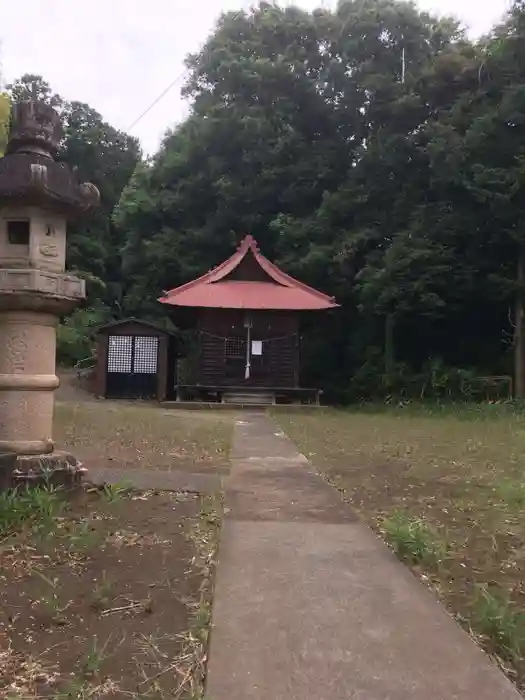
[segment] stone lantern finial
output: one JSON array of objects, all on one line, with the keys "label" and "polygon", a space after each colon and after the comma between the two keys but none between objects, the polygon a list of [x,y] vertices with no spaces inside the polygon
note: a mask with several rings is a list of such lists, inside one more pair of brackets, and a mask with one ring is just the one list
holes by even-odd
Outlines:
[{"label": "stone lantern finial", "polygon": [[59,115],[50,105],[42,102],[25,101],[12,106],[12,124],[6,154],[23,153],[30,153],[53,159],[63,136],[63,131]]},{"label": "stone lantern finial", "polygon": [[36,206],[54,211],[70,218],[86,212],[98,204],[100,196],[97,188],[90,183],[79,183],[73,171],[64,162],[56,162],[54,158],[63,136],[63,131],[60,117],[53,107],[41,101],[25,101],[13,105],[11,128],[5,156],[0,159],[0,207],[17,201],[27,206]]}]

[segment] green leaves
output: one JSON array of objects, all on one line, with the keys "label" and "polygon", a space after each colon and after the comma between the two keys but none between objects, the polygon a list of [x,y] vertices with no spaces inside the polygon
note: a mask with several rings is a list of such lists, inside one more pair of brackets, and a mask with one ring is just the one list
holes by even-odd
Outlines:
[{"label": "green leaves", "polygon": [[[124,193],[113,219],[127,238],[123,260],[131,283],[123,302],[126,309],[140,310],[141,299],[155,299],[160,292],[189,280],[226,258],[245,232],[254,234],[265,253],[302,280],[337,296],[343,307],[327,336],[339,363],[328,360],[328,348],[320,348],[309,360],[338,375],[354,371],[370,344],[377,342],[377,317],[392,312],[406,324],[460,312],[474,297],[483,267],[473,252],[480,244],[470,246],[469,207],[478,200],[483,178],[476,183],[463,136],[472,90],[478,90],[479,54],[451,21],[434,19],[409,5],[385,0],[341,2],[336,11],[307,12],[262,3],[251,11],[225,13],[202,51],[187,60],[191,72],[184,94],[192,99],[192,112],[187,121],[168,135],[153,162],[135,176]],[[420,343],[418,362],[447,350]],[[484,245],[486,223],[479,231]]]},{"label": "green leaves", "polygon": [[0,157],[3,155],[7,142],[11,109],[11,102],[8,95],[4,93],[0,93]]},{"label": "green leaves", "polygon": [[109,320],[110,310],[99,305],[95,308],[82,308],[75,311],[59,325],[57,332],[57,359],[62,366],[73,366],[80,361],[88,359],[93,353],[94,334],[98,326]]}]

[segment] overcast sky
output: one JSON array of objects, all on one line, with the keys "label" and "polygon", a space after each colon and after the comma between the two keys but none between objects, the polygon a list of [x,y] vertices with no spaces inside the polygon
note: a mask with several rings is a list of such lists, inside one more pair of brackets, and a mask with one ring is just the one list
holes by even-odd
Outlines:
[{"label": "overcast sky", "polygon": [[[0,29],[0,54],[4,80],[8,82],[25,73],[41,74],[64,98],[86,102],[99,111],[114,126],[127,130],[137,118],[184,69],[183,60],[186,55],[199,49],[212,29],[220,11],[250,7],[252,0],[88,0],[16,0],[12,2],[2,2]],[[461,20],[473,37],[484,33],[497,21],[508,7],[509,0],[418,0],[422,8],[441,14],[453,14]],[[180,121],[188,110],[179,93],[181,79],[163,99],[130,131],[141,140],[145,152],[154,152],[167,127]],[[308,9],[336,4],[334,0],[299,0],[296,4]]]}]

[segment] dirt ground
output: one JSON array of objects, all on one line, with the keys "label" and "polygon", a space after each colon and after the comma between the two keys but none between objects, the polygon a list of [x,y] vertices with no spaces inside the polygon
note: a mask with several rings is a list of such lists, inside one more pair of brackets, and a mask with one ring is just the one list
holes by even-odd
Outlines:
[{"label": "dirt ground", "polygon": [[78,402],[66,401],[56,403],[55,413],[54,437],[57,448],[72,452],[89,467],[103,467],[141,469],[189,469],[195,471],[225,472],[228,468],[228,456],[232,432],[233,418],[229,413],[166,410],[153,404],[125,403],[106,401],[94,401]]},{"label": "dirt ground", "polygon": [[[196,700],[202,697],[216,548],[220,518],[220,494],[205,496],[193,493],[130,490],[121,486],[94,487],[88,484],[74,492],[31,490],[21,493],[0,492],[0,699],[102,700],[111,699]],[[73,452],[89,468],[141,470],[146,477],[149,470],[183,471],[209,474],[227,472],[233,419],[230,415],[167,411],[151,403],[98,401],[80,388],[69,373],[58,392],[54,428],[55,447]]]},{"label": "dirt ground", "polygon": [[55,393],[55,399],[59,401],[70,401],[78,403],[88,401],[98,401],[92,393],[86,389],[86,379],[79,379],[77,372],[72,369],[57,368],[57,375],[60,381],[59,387]]},{"label": "dirt ground", "polygon": [[186,411],[164,409],[154,402],[99,400],[82,388],[73,371],[59,371],[61,385],[56,393],[54,436],[56,448],[73,452],[88,468],[190,470],[197,472],[227,472],[229,465],[228,458],[234,419],[234,412]]},{"label": "dirt ground", "polygon": [[218,522],[213,502],[196,495],[85,489],[68,498],[53,495],[33,521],[2,539],[0,557],[0,697],[9,698],[159,698],[196,698],[202,681],[211,591],[211,577]]},{"label": "dirt ground", "polygon": [[[425,547],[445,552],[435,562],[421,561],[413,566],[415,573],[433,586],[452,612],[490,653],[496,656],[502,667],[522,690],[525,686],[525,522],[523,516],[525,501],[525,478],[523,472],[525,449],[525,417],[506,406],[488,406],[454,409],[403,407],[381,410],[327,411],[314,415],[277,415],[276,419],[321,473],[344,492],[345,497],[371,526],[385,536],[385,523],[394,516],[401,524],[395,534],[400,545],[419,548],[425,555]],[[430,533],[435,542],[425,541]],[[413,541],[399,542],[404,537]]]}]

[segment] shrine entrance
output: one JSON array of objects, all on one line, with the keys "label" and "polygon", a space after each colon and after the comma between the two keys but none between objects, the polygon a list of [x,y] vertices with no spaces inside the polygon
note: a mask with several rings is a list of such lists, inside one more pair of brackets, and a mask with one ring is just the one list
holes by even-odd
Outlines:
[{"label": "shrine entrance", "polygon": [[251,339],[248,333],[248,337],[224,337],[224,367],[225,383],[235,386],[266,386],[271,384],[270,362],[271,354],[270,343]]}]

